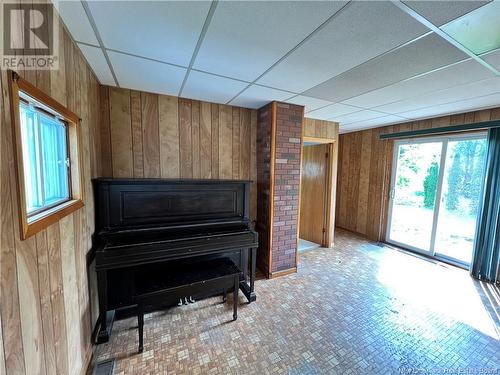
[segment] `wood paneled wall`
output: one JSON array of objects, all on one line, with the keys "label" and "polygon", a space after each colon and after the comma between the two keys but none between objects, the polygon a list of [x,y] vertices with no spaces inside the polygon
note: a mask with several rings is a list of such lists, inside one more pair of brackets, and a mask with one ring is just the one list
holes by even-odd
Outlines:
[{"label": "wood paneled wall", "polygon": [[227,179],[244,179],[253,181],[251,193],[251,218],[256,219],[256,154],[257,124],[256,111],[237,107],[111,87],[101,86],[101,114],[103,119],[100,129],[101,133],[102,151],[101,157],[102,173],[104,177]]},{"label": "wood paneled wall", "polygon": [[326,224],[327,228],[326,245],[331,248],[334,244],[334,235],[336,219],[336,207],[338,159],[339,139],[339,123],[329,121],[305,118],[303,135],[305,140],[315,140],[324,143],[332,143],[331,152],[331,156],[332,160],[331,165],[331,169],[328,174],[328,189],[330,193],[326,203],[330,206],[327,212],[327,217]]},{"label": "wood paneled wall", "polygon": [[337,185],[337,203],[336,216],[337,226],[359,233],[375,241],[385,241],[385,231],[387,220],[387,214],[393,151],[393,141],[379,139],[379,134],[464,124],[491,120],[500,119],[500,108],[491,109],[440,117],[371,129],[340,135],[339,150],[339,167]]},{"label": "wood paneled wall", "polygon": [[10,114],[9,81],[7,71],[1,70],[0,135],[0,319],[0,373],[9,375],[56,374],[79,374],[84,370],[91,353],[91,318],[86,263],[86,255],[91,243],[91,235],[94,229],[94,211],[91,186],[91,177],[100,175],[100,145],[98,129],[99,84],[77,47],[73,43],[61,23],[59,33],[60,70],[48,71],[17,71],[21,76],[66,106],[81,118],[85,199],[84,207],[25,241],[20,241],[14,156],[13,137]]}]

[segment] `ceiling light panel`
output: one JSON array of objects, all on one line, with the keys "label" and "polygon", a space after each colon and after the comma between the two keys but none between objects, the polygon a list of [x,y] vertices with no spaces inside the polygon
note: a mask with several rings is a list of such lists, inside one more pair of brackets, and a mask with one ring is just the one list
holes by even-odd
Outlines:
[{"label": "ceiling light panel", "polygon": [[429,31],[428,29],[389,2],[371,1],[360,1],[351,3],[330,21],[326,26],[258,81],[258,83],[295,92],[302,92],[324,81],[423,34]]},{"label": "ceiling light panel", "polygon": [[54,4],[74,40],[97,46],[99,45],[97,39],[83,7],[81,1],[56,1]]},{"label": "ceiling light panel", "polygon": [[307,117],[325,120],[330,119],[334,119],[347,114],[360,111],[362,109],[346,105],[336,103],[316,110],[311,111],[307,113]]},{"label": "ceiling light panel", "polygon": [[330,16],[340,9],[346,3],[340,1],[222,1],[218,5],[194,64],[196,69],[244,80],[251,81],[255,79],[301,41]]},{"label": "ceiling light panel", "polygon": [[219,103],[226,103],[238,93],[245,88],[248,84],[244,82],[222,77],[195,71],[191,71],[184,87],[182,94],[183,97]]},{"label": "ceiling light panel", "polygon": [[106,85],[114,86],[116,85],[113,77],[101,48],[95,47],[90,46],[82,44],[78,44],[78,46],[82,52],[85,58],[91,67],[93,71],[96,75],[100,83]]},{"label": "ceiling light panel", "polygon": [[210,1],[92,1],[88,3],[105,47],[133,54],[184,66],[188,65],[199,37],[210,6]]},{"label": "ceiling light panel", "polygon": [[327,101],[320,99],[318,99],[301,95],[298,95],[294,97],[287,100],[286,101],[286,102],[294,104],[301,105],[305,106],[305,113],[307,113],[326,106],[333,104],[332,102]]},{"label": "ceiling light panel", "polygon": [[290,97],[291,94],[288,92],[256,85],[252,85],[236,98],[229,103],[229,104],[244,107],[257,109],[274,100],[282,101]]},{"label": "ceiling light panel", "polygon": [[472,11],[488,3],[488,1],[424,1],[420,0],[418,1],[402,1],[407,5],[418,13],[437,26],[440,26],[446,23]]},{"label": "ceiling light panel", "polygon": [[476,10],[446,24],[440,27],[443,31],[468,49],[476,54],[480,54],[500,48],[500,1],[494,1]]},{"label": "ceiling light panel", "polygon": [[305,92],[306,95],[336,102],[343,101],[365,93],[438,68],[466,59],[469,57],[437,35],[433,33],[363,64],[323,83]]},{"label": "ceiling light panel", "polygon": [[367,108],[371,108],[386,104],[395,102],[427,93],[463,84],[465,84],[493,77],[492,72],[472,59],[452,65],[448,67],[390,85],[344,101],[343,103]]},{"label": "ceiling light panel", "polygon": [[467,112],[484,108],[492,108],[500,105],[500,93],[493,94],[484,96],[451,103],[444,104],[432,107],[424,108],[401,113],[400,115],[412,119],[423,119],[443,115],[447,115],[457,113]]},{"label": "ceiling light panel", "polygon": [[108,54],[116,76],[120,86],[137,90],[156,93],[172,95],[177,95],[187,70],[179,67],[152,61],[115,52],[109,51]]}]

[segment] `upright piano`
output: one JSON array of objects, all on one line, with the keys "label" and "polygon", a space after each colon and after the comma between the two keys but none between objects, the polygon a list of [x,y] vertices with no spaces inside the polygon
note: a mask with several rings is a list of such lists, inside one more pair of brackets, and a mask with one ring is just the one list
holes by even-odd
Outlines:
[{"label": "upright piano", "polygon": [[253,230],[249,217],[250,181],[215,180],[133,179],[118,179],[100,178],[93,180],[96,212],[96,231],[93,238],[98,287],[99,309],[99,329],[96,339],[98,343],[109,341],[110,328],[107,317],[114,309],[133,307],[133,298],[138,278],[148,277],[148,270],[156,266],[180,264],[217,257],[230,257],[241,270],[239,287],[250,303],[256,299],[254,288],[258,234]]}]

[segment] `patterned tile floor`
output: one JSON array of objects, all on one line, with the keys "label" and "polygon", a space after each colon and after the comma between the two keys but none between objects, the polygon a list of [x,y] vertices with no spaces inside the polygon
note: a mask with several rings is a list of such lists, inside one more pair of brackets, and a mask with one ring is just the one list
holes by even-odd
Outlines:
[{"label": "patterned tile floor", "polygon": [[473,281],[465,271],[429,261],[388,248],[378,246],[344,231],[337,231],[336,246],[332,249],[317,249],[300,255],[299,273],[271,280],[261,280],[256,283],[257,301],[247,305],[240,292],[239,320],[231,322],[231,299],[224,306],[219,298],[212,298],[189,305],[147,315],[145,322],[145,347],[143,354],[137,354],[136,319],[125,319],[115,323],[110,342],[99,346],[95,357],[97,361],[116,357],[115,374],[418,374],[500,374],[500,291],[491,285]]}]

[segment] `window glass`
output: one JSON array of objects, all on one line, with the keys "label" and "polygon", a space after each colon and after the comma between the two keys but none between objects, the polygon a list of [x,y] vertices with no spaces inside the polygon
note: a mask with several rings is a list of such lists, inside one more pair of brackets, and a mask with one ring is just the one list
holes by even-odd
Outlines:
[{"label": "window glass", "polygon": [[20,101],[20,118],[24,172],[26,205],[28,215],[37,213],[69,199],[70,195],[69,186],[69,166],[67,140],[67,128],[64,122],[40,109],[32,103]]}]

